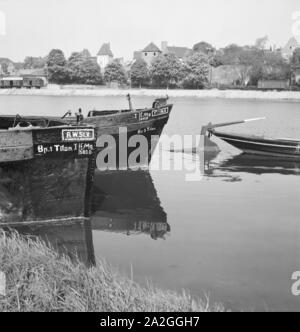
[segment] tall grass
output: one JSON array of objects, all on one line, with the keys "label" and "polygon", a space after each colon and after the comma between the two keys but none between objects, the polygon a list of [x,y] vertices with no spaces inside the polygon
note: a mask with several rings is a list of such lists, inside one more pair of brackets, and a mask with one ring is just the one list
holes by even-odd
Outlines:
[{"label": "tall grass", "polygon": [[17,232],[9,234],[0,231],[0,270],[6,274],[7,282],[7,296],[0,296],[0,311],[26,312],[30,311],[89,312],[143,312],[147,311],[154,312],[190,312],[223,311],[222,307],[218,305],[210,306],[207,298],[205,301],[194,299],[186,293],[178,294],[168,291],[163,291],[150,286],[143,288],[128,278],[122,276],[104,262],[98,262],[96,267],[88,268],[77,259],[72,260],[68,257],[61,257],[52,249],[39,240],[21,237]]}]

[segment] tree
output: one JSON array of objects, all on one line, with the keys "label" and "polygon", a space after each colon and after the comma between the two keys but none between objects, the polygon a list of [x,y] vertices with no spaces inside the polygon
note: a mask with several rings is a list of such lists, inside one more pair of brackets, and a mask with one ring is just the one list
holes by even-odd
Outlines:
[{"label": "tree", "polygon": [[239,46],[235,44],[232,44],[217,52],[216,57],[215,57],[217,61],[223,65],[236,65],[240,64],[240,58],[243,53],[245,50],[244,48]]},{"label": "tree", "polygon": [[86,58],[91,58],[92,57],[91,54],[88,49],[84,49],[81,53],[82,56]]},{"label": "tree", "polygon": [[160,87],[165,87],[169,88],[171,84],[172,85],[176,85],[182,79],[183,73],[183,66],[179,59],[172,53],[161,55],[154,59],[151,65],[150,72],[150,77],[152,78],[152,82],[155,86]]},{"label": "tree", "polygon": [[83,84],[98,85],[103,84],[103,78],[102,80],[101,70],[97,62],[95,60],[94,62],[92,58],[85,58],[85,59],[82,64],[82,68],[80,72],[80,75],[81,81],[85,83]]},{"label": "tree", "polygon": [[120,84],[125,83],[126,81],[126,76],[124,68],[118,60],[114,60],[112,63],[107,65],[105,69],[104,76],[104,78],[105,82],[109,83],[113,82],[117,82]]},{"label": "tree", "polygon": [[195,52],[199,52],[207,55],[215,53],[216,49],[210,44],[206,42],[203,41],[198,43],[193,46],[193,51]]},{"label": "tree", "polygon": [[269,80],[284,80],[290,79],[291,74],[290,65],[285,61],[280,53],[274,52],[260,52],[255,55],[257,56],[252,56],[251,63],[251,70],[250,74],[251,80],[251,85],[257,85],[258,81],[262,79]]},{"label": "tree", "polygon": [[102,82],[101,70],[97,63],[92,58],[87,56],[87,54],[83,52],[79,53],[77,52],[73,52],[67,62],[67,68],[69,80],[71,83],[84,84],[90,84],[94,85],[101,84]]},{"label": "tree", "polygon": [[266,37],[259,38],[257,39],[255,44],[255,48],[262,50],[265,50],[267,43],[269,40],[268,36],[264,36]]},{"label": "tree", "polygon": [[73,52],[69,58],[67,63],[67,67],[68,75],[70,83],[76,83],[81,84],[81,72],[83,64],[85,58],[84,57],[81,53],[77,52]]},{"label": "tree", "polygon": [[46,63],[48,72],[48,77],[50,82],[61,84],[59,83],[65,83],[68,81],[68,77],[66,68],[66,64],[67,62],[63,52],[61,50],[55,49],[51,51],[47,57]]},{"label": "tree", "polygon": [[141,88],[144,84],[148,83],[150,79],[148,67],[146,62],[142,59],[139,59],[132,65],[130,73],[131,77],[131,81],[133,86],[138,86]]},{"label": "tree", "polygon": [[184,68],[185,75],[183,82],[183,86],[186,88],[199,89],[204,87],[207,82],[208,84],[209,70],[210,72],[209,57],[201,53],[195,53],[187,58]]},{"label": "tree", "polygon": [[41,57],[33,57],[29,56],[25,58],[24,63],[24,69],[40,69],[45,67],[46,65],[46,59]]},{"label": "tree", "polygon": [[298,48],[294,51],[293,56],[291,62],[292,66],[300,66],[300,48]]},{"label": "tree", "polygon": [[67,61],[66,60],[65,56],[63,52],[64,51],[62,51],[58,49],[53,49],[49,54],[47,57],[47,65],[48,67],[57,66],[65,66]]}]

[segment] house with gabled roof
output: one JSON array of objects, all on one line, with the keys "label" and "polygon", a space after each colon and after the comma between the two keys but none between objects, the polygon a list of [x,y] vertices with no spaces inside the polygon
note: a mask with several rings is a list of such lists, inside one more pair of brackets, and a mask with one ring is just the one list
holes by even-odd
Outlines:
[{"label": "house with gabled roof", "polygon": [[107,65],[109,64],[113,61],[114,57],[110,47],[110,43],[104,43],[97,54],[97,62],[100,67],[102,73],[103,73]]},{"label": "house with gabled roof", "polygon": [[193,53],[192,49],[185,47],[172,46],[168,46],[168,42],[164,41],[162,43],[161,49],[164,55],[170,53],[175,55],[179,60],[184,61],[185,61],[187,57]]},{"label": "house with gabled roof", "polygon": [[15,65],[14,64],[10,59],[6,58],[0,58],[0,75],[14,75],[16,71]]},{"label": "house with gabled roof", "polygon": [[162,54],[162,51],[152,42],[148,45],[141,51],[134,52],[134,58],[135,60],[139,59],[143,59],[147,64],[149,66],[150,66],[153,60],[161,54]]},{"label": "house with gabled roof", "polygon": [[292,74],[291,76],[292,80],[292,85],[299,85],[300,87],[300,48],[297,48],[294,52],[292,62],[291,60],[292,66],[291,64]]},{"label": "house with gabled roof", "polygon": [[292,55],[293,57],[294,51],[298,48],[300,48],[300,44],[295,37],[292,37],[288,42],[286,45],[282,50],[282,56],[286,59],[291,59]]}]

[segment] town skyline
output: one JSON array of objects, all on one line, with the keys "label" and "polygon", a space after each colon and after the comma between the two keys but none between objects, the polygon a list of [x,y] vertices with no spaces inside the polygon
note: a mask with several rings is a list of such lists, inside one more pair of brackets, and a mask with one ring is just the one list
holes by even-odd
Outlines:
[{"label": "town skyline", "polygon": [[[0,0],[0,10],[5,14],[6,20],[5,35],[0,36],[0,45],[1,57],[7,57],[14,61],[23,61],[26,56],[46,56],[52,48],[62,49],[67,57],[73,52],[87,48],[92,55],[96,55],[102,43],[110,41],[115,57],[129,60],[133,58],[133,52],[142,49],[148,42],[153,42],[160,47],[162,41],[168,41],[170,46],[179,46],[191,48],[200,41],[206,41],[218,49],[234,43],[242,46],[254,44],[257,38],[268,35],[271,44],[282,48],[292,36],[292,29],[293,25],[292,14],[300,10],[297,0],[289,0],[284,3],[278,0],[248,1],[227,0],[225,7],[222,0],[213,0],[209,2],[202,0],[188,0],[184,7],[179,0],[173,0],[171,9],[164,2],[155,8],[155,0],[151,6],[143,1],[130,0],[125,3],[116,0],[106,3],[101,0],[88,0],[84,3],[78,0],[72,0],[72,11],[70,0],[60,0],[60,11],[58,12],[57,0],[47,1],[28,0],[21,2],[17,0],[4,1]],[[107,18],[103,11],[114,14],[114,20]],[[36,7],[35,13],[30,13],[31,5]],[[130,13],[130,8],[134,8],[135,18]],[[124,22],[124,28],[120,35],[120,27]],[[205,10],[206,15],[202,14],[201,8]],[[18,1],[18,11],[14,10]],[[272,3],[272,11],[267,10]],[[43,29],[35,29],[38,24]],[[254,25],[249,30],[249,24]],[[281,22],[279,27],[277,19]],[[245,11],[245,17],[241,15]]]}]

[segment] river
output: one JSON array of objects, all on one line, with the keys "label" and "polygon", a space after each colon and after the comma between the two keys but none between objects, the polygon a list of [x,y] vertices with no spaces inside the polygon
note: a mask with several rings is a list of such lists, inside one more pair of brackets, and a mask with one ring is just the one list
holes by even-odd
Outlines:
[{"label": "river", "polygon": [[[186,171],[170,171],[154,170],[150,172],[128,172],[96,176],[92,202],[92,238],[96,258],[103,258],[121,271],[129,275],[133,274],[134,280],[144,284],[148,281],[159,287],[180,291],[185,288],[195,296],[208,295],[211,301],[222,302],[226,308],[234,310],[265,310],[269,311],[286,310],[300,311],[300,299],[292,295],[291,288],[293,283],[291,279],[293,272],[300,271],[300,162],[273,160],[241,156],[239,151],[215,139],[222,151],[206,164],[202,179],[198,181],[186,181]],[[273,137],[300,138],[300,102],[183,98],[173,98],[174,110],[164,131],[164,135],[196,135],[200,133],[201,126],[210,122],[224,122],[257,117],[266,117],[265,121],[251,123],[226,129],[235,132],[259,134]],[[27,96],[0,96],[0,111],[5,114],[62,115],[67,111],[82,108],[84,112],[94,109],[123,108],[127,106],[125,97],[49,97]],[[183,158],[200,169],[199,155],[177,152],[175,157]],[[148,97],[135,97],[134,107],[151,106],[152,99]]]}]

